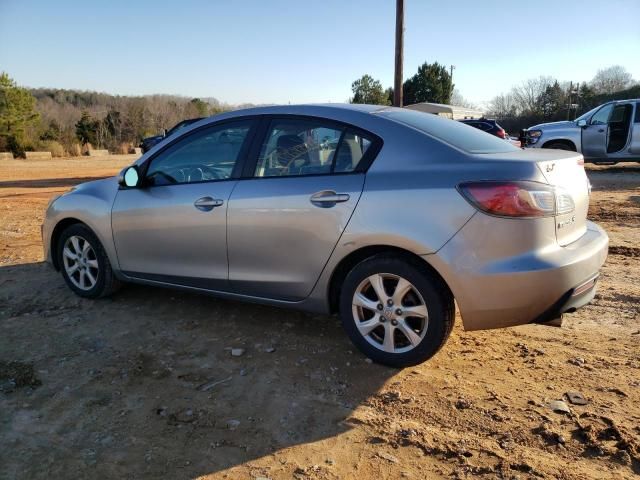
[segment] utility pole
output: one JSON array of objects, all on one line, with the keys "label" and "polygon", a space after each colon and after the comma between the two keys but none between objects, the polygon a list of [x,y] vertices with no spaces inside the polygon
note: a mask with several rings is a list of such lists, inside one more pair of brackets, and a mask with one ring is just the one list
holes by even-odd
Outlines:
[{"label": "utility pole", "polygon": [[457,67],[454,65],[450,65],[450,76],[451,82],[453,85],[453,70]]},{"label": "utility pole", "polygon": [[571,104],[572,95],[573,91],[573,84],[571,80],[570,83],[568,94],[568,98],[567,115],[567,120],[571,119],[570,118]]},{"label": "utility pole", "polygon": [[394,106],[399,107],[403,107],[403,45],[404,23],[404,0],[396,0],[396,19],[395,42],[395,66],[394,89]]}]

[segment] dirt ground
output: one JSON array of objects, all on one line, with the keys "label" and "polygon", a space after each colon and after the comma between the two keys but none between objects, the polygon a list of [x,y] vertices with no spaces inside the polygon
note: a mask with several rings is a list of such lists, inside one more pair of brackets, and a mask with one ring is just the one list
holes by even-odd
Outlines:
[{"label": "dirt ground", "polygon": [[[369,363],[351,345],[336,319],[140,286],[127,286],[110,299],[87,301],[74,296],[57,273],[43,263],[39,226],[49,198],[84,180],[113,174],[132,161],[132,157],[0,162],[0,478],[220,478],[239,479],[436,478],[585,479],[637,478],[640,471],[640,167],[636,164],[587,168],[594,188],[590,216],[610,232],[611,248],[596,299],[591,305],[565,318],[565,327],[525,326],[497,331],[463,332],[459,320],[447,346],[431,361],[414,368],[396,370]],[[551,400],[565,400],[571,411],[558,414],[547,405]],[[576,390],[586,398],[586,405],[571,405],[565,393]],[[243,356],[231,356],[230,348],[245,348]]]}]

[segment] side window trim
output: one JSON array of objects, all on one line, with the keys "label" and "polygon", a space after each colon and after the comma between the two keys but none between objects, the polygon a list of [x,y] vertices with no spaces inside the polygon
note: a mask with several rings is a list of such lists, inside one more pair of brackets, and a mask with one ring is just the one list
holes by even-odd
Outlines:
[{"label": "side window trim", "polygon": [[[239,117],[234,117],[215,122],[211,122],[182,134],[170,142],[161,149],[148,158],[140,167],[142,179],[146,179],[147,172],[152,162],[166,151],[185,139],[206,130],[218,128],[227,124],[231,124],[246,121],[250,123],[249,130],[243,142],[243,144],[238,154],[238,158],[234,166],[230,177],[226,179],[216,179],[185,183],[175,184],[175,186],[192,184],[197,183],[208,183],[230,181],[234,181],[241,177],[244,166],[247,162],[253,140],[255,139],[261,116],[243,116]],[[145,185],[146,188],[153,188],[155,185]]]},{"label": "side window trim", "polygon": [[[339,175],[346,175],[366,173],[382,148],[383,140],[377,135],[351,124],[328,118],[308,115],[286,114],[268,114],[260,116],[260,121],[252,140],[252,144],[243,167],[239,180],[286,178],[300,178],[302,175],[293,175],[273,177],[258,177],[254,175],[262,146],[265,141],[272,122],[280,120],[289,121],[293,120],[310,121],[319,121],[343,130],[332,160],[332,168],[330,173],[317,173],[304,175],[305,177]],[[371,142],[371,146],[367,150],[354,170],[347,172],[333,172],[338,150],[341,145],[347,131],[369,138]]]}]

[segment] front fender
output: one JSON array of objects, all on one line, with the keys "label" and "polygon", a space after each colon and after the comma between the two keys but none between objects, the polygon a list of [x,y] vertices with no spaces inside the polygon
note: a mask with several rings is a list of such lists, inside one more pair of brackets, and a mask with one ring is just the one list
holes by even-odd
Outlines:
[{"label": "front fender", "polygon": [[115,178],[82,184],[74,190],[59,197],[50,204],[46,212],[42,228],[43,244],[46,261],[52,262],[54,254],[52,242],[54,235],[59,233],[55,228],[65,221],[77,221],[85,224],[91,229],[101,242],[112,266],[115,270],[119,270],[119,266],[112,235],[111,222],[111,212],[118,186]]},{"label": "front fender", "polygon": [[[539,141],[531,147],[538,148],[543,148],[545,144],[554,141],[562,140],[563,141],[568,141],[574,144],[577,152],[582,154],[581,143],[581,133],[582,131],[580,127],[545,128],[536,128],[541,130],[542,134]],[[530,129],[536,129],[534,126]]]}]

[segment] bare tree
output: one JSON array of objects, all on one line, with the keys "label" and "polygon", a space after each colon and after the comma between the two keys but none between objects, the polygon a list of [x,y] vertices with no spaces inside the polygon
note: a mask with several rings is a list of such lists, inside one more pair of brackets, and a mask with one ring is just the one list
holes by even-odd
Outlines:
[{"label": "bare tree", "polygon": [[604,69],[600,69],[591,81],[590,84],[596,93],[600,94],[605,93],[605,94],[612,93],[625,89],[631,86],[633,83],[632,75],[623,67],[619,65],[615,65]]},{"label": "bare tree", "polygon": [[548,86],[552,85],[556,81],[552,77],[546,76],[540,76],[540,77],[524,81],[520,85],[513,88],[511,94],[515,103],[516,109],[518,113],[535,114],[540,112],[540,107],[539,100],[541,96],[545,91]]},{"label": "bare tree", "polygon": [[461,107],[473,109],[478,109],[477,105],[470,101],[465,98],[458,89],[454,88],[451,98],[451,105],[459,106]]},{"label": "bare tree", "polygon": [[489,104],[488,112],[491,116],[495,116],[497,118],[504,118],[517,115],[516,103],[512,94],[508,93],[506,94],[501,94],[493,98]]}]

